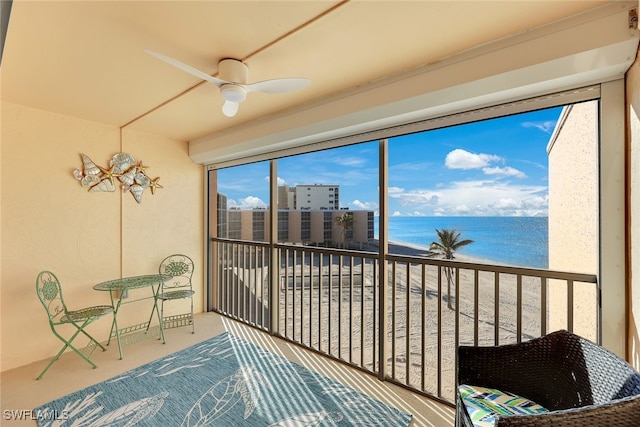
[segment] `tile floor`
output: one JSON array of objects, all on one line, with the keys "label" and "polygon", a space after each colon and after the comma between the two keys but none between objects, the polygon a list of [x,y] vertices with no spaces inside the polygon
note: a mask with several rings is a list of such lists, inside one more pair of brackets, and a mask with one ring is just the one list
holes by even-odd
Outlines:
[{"label": "tile floor", "polygon": [[[55,363],[40,381],[34,380],[49,360],[44,360],[3,372],[0,377],[0,400],[2,412],[0,422],[1,426],[37,426],[36,421],[26,412],[44,403],[90,385],[100,382],[131,369],[210,338],[223,332],[228,331],[317,372],[339,381],[395,407],[413,414],[412,427],[451,427],[454,423],[454,409],[392,384],[381,382],[372,376],[331,360],[245,325],[214,313],[196,314],[196,333],[191,335],[189,327],[166,330],[166,345],[156,340],[150,340],[124,348],[124,359],[119,361],[117,348],[112,345],[105,353],[97,349],[91,357],[99,368],[93,369],[75,354],[66,353]],[[10,419],[15,413],[21,413],[29,419],[20,420]]]}]

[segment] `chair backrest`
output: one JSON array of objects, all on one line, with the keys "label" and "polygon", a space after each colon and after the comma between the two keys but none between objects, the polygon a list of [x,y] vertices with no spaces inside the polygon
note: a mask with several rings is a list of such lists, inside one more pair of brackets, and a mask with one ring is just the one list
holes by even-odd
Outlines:
[{"label": "chair backrest", "polygon": [[67,309],[63,299],[61,286],[59,281],[55,274],[49,271],[43,271],[37,276],[36,283],[36,290],[38,297],[46,310],[49,318],[50,323],[55,324],[53,323],[59,322],[61,317],[66,314]]},{"label": "chair backrest", "polygon": [[458,384],[472,384],[509,391],[530,399],[550,410],[560,410],[591,405],[600,405],[619,399],[640,394],[640,374],[624,360],[603,347],[586,339],[565,330],[559,330],[538,338],[515,344],[492,347],[483,347],[461,346],[458,350]]},{"label": "chair backrest", "polygon": [[159,274],[170,276],[173,278],[163,283],[163,290],[174,290],[182,288],[187,288],[191,289],[192,285],[192,277],[194,268],[194,264],[191,258],[186,255],[180,254],[174,254],[165,258],[161,263],[159,267]]},{"label": "chair backrest", "polygon": [[580,367],[585,370],[588,376],[590,392],[594,403],[599,404],[607,403],[613,400],[640,395],[640,373],[633,368],[630,364],[615,354],[601,346],[581,337],[573,336],[573,340],[578,339],[581,349],[581,356],[585,361]]}]

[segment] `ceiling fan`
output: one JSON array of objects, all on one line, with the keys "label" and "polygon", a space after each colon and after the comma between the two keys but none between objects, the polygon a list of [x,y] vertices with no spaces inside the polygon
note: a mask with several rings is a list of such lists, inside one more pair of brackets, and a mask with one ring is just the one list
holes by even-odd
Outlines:
[{"label": "ceiling fan", "polygon": [[249,92],[261,92],[273,94],[290,92],[303,88],[309,84],[311,80],[304,78],[284,78],[268,80],[252,83],[248,83],[248,66],[239,60],[227,58],[219,61],[218,74],[219,77],[214,77],[179,61],[175,59],[147,49],[145,49],[146,52],[165,62],[217,86],[220,90],[220,92],[225,101],[222,107],[223,114],[228,117],[233,117],[237,113],[240,103],[244,101]]}]

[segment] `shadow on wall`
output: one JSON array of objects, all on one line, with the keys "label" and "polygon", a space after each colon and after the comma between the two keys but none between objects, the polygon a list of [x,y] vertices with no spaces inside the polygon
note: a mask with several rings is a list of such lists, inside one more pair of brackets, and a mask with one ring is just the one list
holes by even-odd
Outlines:
[{"label": "shadow on wall", "polygon": [[636,370],[640,371],[640,336],[637,327],[638,324],[632,313],[631,318],[629,334],[629,342],[630,340],[629,351],[630,353],[628,358],[630,363]]}]

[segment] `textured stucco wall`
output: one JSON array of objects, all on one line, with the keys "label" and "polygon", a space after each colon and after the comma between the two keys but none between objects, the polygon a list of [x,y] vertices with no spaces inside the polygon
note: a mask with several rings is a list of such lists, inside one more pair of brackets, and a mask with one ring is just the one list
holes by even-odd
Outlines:
[{"label": "textured stucco wall", "polygon": [[[549,153],[549,269],[594,274],[598,273],[598,120],[598,108],[597,101],[590,101],[565,107],[556,132],[556,138],[552,140],[548,149]],[[576,283],[574,291],[574,332],[596,341],[597,312],[595,285]],[[550,317],[550,329],[566,328],[567,304],[566,281],[551,281],[549,285]]]}]

